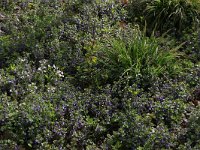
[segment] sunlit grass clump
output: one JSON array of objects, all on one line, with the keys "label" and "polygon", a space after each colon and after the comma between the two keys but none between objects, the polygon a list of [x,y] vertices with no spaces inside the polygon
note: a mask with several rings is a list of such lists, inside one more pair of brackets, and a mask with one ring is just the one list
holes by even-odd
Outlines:
[{"label": "sunlit grass clump", "polygon": [[[139,30],[135,30],[130,34],[124,33],[124,35],[117,38],[108,38],[107,44],[104,44],[100,49],[99,61],[105,65],[109,71],[109,76],[116,77],[126,75],[134,77],[152,77],[161,76],[165,74],[175,74],[179,72],[181,68],[179,65],[177,57],[179,57],[179,55],[175,48],[171,50],[165,50],[160,47],[158,42],[156,38],[152,36],[153,37],[145,37]],[[125,35],[129,35],[126,38]]]}]

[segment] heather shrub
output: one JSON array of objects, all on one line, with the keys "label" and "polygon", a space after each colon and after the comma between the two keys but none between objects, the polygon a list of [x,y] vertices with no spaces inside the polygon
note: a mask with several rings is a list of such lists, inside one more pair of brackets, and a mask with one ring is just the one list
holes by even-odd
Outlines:
[{"label": "heather shrub", "polygon": [[[0,39],[0,43],[2,48],[0,52],[1,64],[5,66],[14,60],[20,55],[24,55],[24,53],[30,53],[29,58],[35,63],[36,67],[41,59],[48,59],[51,64],[55,64],[63,68],[65,72],[71,75],[75,75],[77,71],[78,66],[85,61],[87,52],[88,54],[94,49],[96,41],[99,41],[106,34],[110,34],[112,31],[111,27],[115,24],[125,15],[125,11],[122,10],[118,4],[113,1],[106,2],[96,1],[91,2],[83,1],[52,2],[39,1],[35,2],[12,2],[17,9],[12,9],[5,14],[7,20],[1,24],[5,27],[5,32]],[[10,41],[15,41],[15,43],[11,43]],[[4,7],[1,8],[5,11]]]},{"label": "heather shrub", "polygon": [[[3,23],[6,31],[1,39],[1,48],[2,46],[1,55],[5,65],[8,64],[14,60],[20,55],[23,55],[28,52],[32,54],[29,57],[37,63],[42,59],[49,59],[53,55],[57,48],[58,42],[58,37],[60,33],[59,29],[61,25],[59,21],[61,16],[60,12],[62,8],[59,7],[58,10],[51,7],[48,7],[42,4],[38,3],[26,3],[27,5],[20,6],[23,2],[16,3],[13,2],[18,9],[13,9],[8,13],[6,13],[6,22]],[[16,41],[12,43],[7,43],[6,41]]]},{"label": "heather shrub", "polygon": [[[144,18],[133,19],[133,24],[126,23],[129,13],[132,6],[137,8],[135,16],[143,14],[142,9],[154,3],[150,1],[139,2],[135,0],[127,5],[112,1],[86,1],[82,0],[52,1],[37,0],[33,2],[26,1],[2,0],[0,4],[0,149],[7,149],[11,150],[20,149],[30,150],[45,149],[55,150],[76,149],[120,149],[136,149],[140,150],[169,149],[199,149],[199,114],[200,70],[198,58],[198,32],[190,33],[189,29],[178,41],[175,37],[167,32],[160,37],[156,33],[146,38],[146,32],[141,32],[136,24],[145,20]],[[187,51],[192,52],[192,57],[186,58]],[[151,30],[147,23],[146,30]],[[189,46],[195,46],[194,50]],[[187,44],[192,41],[192,45]]]},{"label": "heather shrub", "polygon": [[[163,149],[173,149],[179,147],[184,144],[184,142],[188,141],[188,146],[192,146],[194,144],[190,143],[191,137],[184,140],[181,139],[187,135],[185,131],[189,129],[187,122],[188,117],[193,116],[193,110],[196,110],[196,104],[189,98],[193,95],[192,93],[193,89],[199,89],[199,67],[197,66],[193,68],[192,73],[182,74],[178,77],[174,79],[157,78],[152,86],[148,90],[148,92],[140,87],[139,84],[128,86],[124,89],[124,84],[127,85],[127,78],[121,83],[117,83],[114,89],[118,89],[116,93],[114,91],[113,94],[121,99],[119,108],[121,109],[123,113],[120,113],[119,118],[123,118],[123,123],[120,127],[120,130],[113,135],[109,137],[109,141],[113,149]],[[196,122],[191,121],[191,125]],[[189,83],[197,83],[196,85]],[[198,147],[198,143],[194,146]]]},{"label": "heather shrub", "polygon": [[[7,68],[1,70],[1,99],[1,103],[0,108],[1,114],[1,126],[0,130],[1,134],[1,147],[12,149],[21,147],[27,149],[89,149],[93,148],[98,149],[163,149],[182,147],[181,136],[185,134],[185,127],[181,124],[185,118],[189,116],[191,126],[187,129],[191,136],[188,136],[186,142],[191,145],[190,140],[197,140],[198,136],[191,131],[198,120],[193,119],[191,112],[195,111],[195,107],[189,97],[195,97],[190,90],[199,88],[199,67],[195,65],[191,75],[186,73],[177,78],[172,80],[165,78],[157,78],[151,88],[144,90],[137,81],[131,86],[126,82],[131,78],[124,77],[112,86],[108,85],[100,90],[95,90],[87,89],[81,91],[70,84],[68,77],[63,75],[62,71],[56,65],[50,65],[47,60],[40,61],[39,68],[32,67],[33,63],[25,58],[20,58]],[[198,84],[189,84],[193,82]]]},{"label": "heather shrub", "polygon": [[187,143],[188,146],[189,144],[191,148],[196,149],[200,148],[200,142],[199,140],[200,138],[198,133],[200,132],[199,123],[200,123],[199,116],[199,106],[197,109],[193,111],[190,118],[189,119],[188,127],[187,131],[185,135],[188,140]]},{"label": "heather shrub", "polygon": [[200,59],[200,33],[199,28],[195,28],[188,31],[185,31],[184,35],[181,39],[181,41],[185,41],[185,43],[182,49],[182,53],[183,52],[185,53],[185,57],[195,63],[198,63]]}]

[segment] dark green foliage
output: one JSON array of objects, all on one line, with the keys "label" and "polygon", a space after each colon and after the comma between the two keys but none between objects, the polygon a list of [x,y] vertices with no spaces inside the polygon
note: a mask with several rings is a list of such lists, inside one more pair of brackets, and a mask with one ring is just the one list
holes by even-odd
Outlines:
[{"label": "dark green foliage", "polygon": [[[105,149],[107,146],[110,149],[117,149],[146,148],[150,149],[163,148],[165,149],[180,146],[181,143],[177,145],[176,141],[179,141],[179,136],[174,136],[184,134],[181,129],[181,124],[187,109],[191,110],[189,116],[194,113],[191,111],[196,109],[187,102],[190,95],[190,89],[195,89],[200,86],[187,84],[193,82],[199,83],[199,68],[195,67],[190,79],[185,75],[186,78],[178,78],[175,80],[168,80],[158,79],[147,93],[135,83],[131,86],[126,86],[126,78],[115,84],[112,88],[108,86],[103,90],[96,92],[90,90],[86,90],[82,92],[72,86],[67,80],[63,80],[63,73],[55,66],[50,66],[46,60],[41,61],[38,69],[31,67],[32,63],[21,57],[16,63],[12,64],[5,70],[1,70],[1,135],[1,145],[7,148],[14,146],[22,146],[28,149],[58,149],[73,148],[77,149],[95,148]],[[188,136],[188,140],[198,139],[197,135],[190,133],[192,137]],[[192,129],[188,128],[188,132],[192,132],[194,126],[190,125]],[[195,125],[196,121],[192,121],[191,115],[191,123]]]},{"label": "dark green foliage", "polygon": [[151,0],[153,1],[145,0],[140,1],[136,0],[132,0],[130,6],[128,7],[129,15],[129,20],[137,20],[144,23],[145,22],[148,27],[148,32],[149,32],[158,31],[161,33],[163,33],[169,30],[174,29],[173,32],[176,32],[177,36],[180,36],[180,34],[185,28],[189,29],[192,23],[198,24],[199,20],[199,12],[200,4],[198,0]]},{"label": "dark green foliage", "polygon": [[[67,149],[96,150],[100,149],[111,150],[130,150],[134,149],[141,150],[170,149],[200,149],[199,137],[200,77],[199,54],[199,35],[198,26],[192,24],[191,31],[186,29],[179,38],[168,32],[161,36],[154,34],[146,36],[156,24],[149,26],[152,11],[147,10],[158,1],[130,1],[129,5],[122,5],[116,1],[92,0],[75,0],[53,1],[38,0],[33,2],[11,0],[7,1],[1,0],[0,5],[0,149],[18,150],[63,150]],[[156,17],[160,24],[156,30],[167,30],[173,26],[175,20],[171,17],[169,24]],[[193,13],[191,17],[188,12],[193,12],[184,1],[175,1],[185,8],[183,12],[190,19],[199,17]],[[146,31],[141,31],[138,24],[147,20]],[[188,26],[189,21],[183,20],[182,28]],[[142,9],[151,14],[144,16]],[[133,23],[126,23],[127,19]]]},{"label": "dark green foliage", "polygon": [[198,62],[200,59],[200,32],[199,28],[195,29],[192,29],[188,31],[185,31],[185,33],[181,40],[181,41],[185,41],[186,43],[185,42],[183,49],[182,47],[182,51],[186,54],[185,57],[186,57],[192,61],[193,62]]}]

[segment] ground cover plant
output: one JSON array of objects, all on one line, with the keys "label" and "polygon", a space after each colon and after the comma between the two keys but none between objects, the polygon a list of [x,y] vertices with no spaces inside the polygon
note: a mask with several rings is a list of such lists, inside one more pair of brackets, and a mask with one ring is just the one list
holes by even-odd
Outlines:
[{"label": "ground cover plant", "polygon": [[199,2],[194,0],[173,0],[169,1],[161,0],[145,1],[132,0],[128,1],[80,0],[46,1],[42,0],[32,1],[1,0],[0,5],[0,149],[11,150],[80,150],[119,150],[123,149],[132,150],[146,150],[169,149],[186,150],[200,148],[200,119],[200,55]]}]

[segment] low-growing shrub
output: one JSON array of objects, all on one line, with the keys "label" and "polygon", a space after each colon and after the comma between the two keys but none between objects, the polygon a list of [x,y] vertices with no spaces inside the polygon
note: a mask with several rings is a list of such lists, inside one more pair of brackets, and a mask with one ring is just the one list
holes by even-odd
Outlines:
[{"label": "low-growing shrub", "polygon": [[184,41],[185,43],[182,49],[182,53],[183,52],[185,53],[185,57],[195,63],[198,63],[200,59],[200,32],[199,28],[195,28],[188,31],[185,31],[184,34],[180,40],[180,41]]},{"label": "low-growing shrub", "polygon": [[[192,119],[191,111],[195,110],[195,106],[190,102],[189,97],[195,97],[190,90],[199,88],[199,70],[198,66],[194,67],[192,74],[186,74],[179,78],[171,80],[162,78],[157,78],[151,88],[147,91],[141,87],[137,82],[131,86],[127,82],[128,78],[121,79],[112,86],[108,85],[100,90],[95,90],[87,89],[81,91],[70,84],[68,77],[63,75],[62,71],[54,65],[50,65],[47,60],[40,61],[39,68],[33,67],[33,63],[24,58],[19,58],[7,68],[1,69],[0,80],[1,84],[0,105],[1,116],[0,121],[1,127],[0,146],[6,149],[24,148],[29,149],[123,149],[166,149],[184,146],[181,140],[181,136],[186,134],[183,124],[184,118],[190,116],[190,128],[187,129],[188,136],[186,138],[186,143],[191,146],[195,145],[189,141],[196,140],[195,147],[198,147],[198,134],[193,134],[194,125],[198,124],[198,119]],[[198,83],[190,85],[191,82]]]},{"label": "low-growing shrub", "polygon": [[[196,31],[192,36],[187,35],[178,41],[167,33],[161,37],[157,38],[153,36],[146,37],[136,26],[132,26],[126,23],[126,9],[128,5],[122,5],[114,1],[86,1],[82,0],[50,1],[39,0],[32,2],[27,1],[3,0],[0,4],[0,30],[2,30],[0,38],[0,149],[14,150],[19,149],[31,150],[44,149],[54,150],[77,149],[114,149],[118,150],[123,149],[153,150],[158,149],[199,149],[199,122],[200,70],[197,52],[193,51],[196,58],[195,64],[185,59],[183,54],[176,51],[181,47],[181,53],[190,49],[187,42],[182,44],[186,40],[194,42],[195,49],[198,49]],[[141,4],[143,8],[152,1],[145,1]],[[132,0],[136,3],[141,1]],[[140,12],[139,7],[136,12]]]}]

